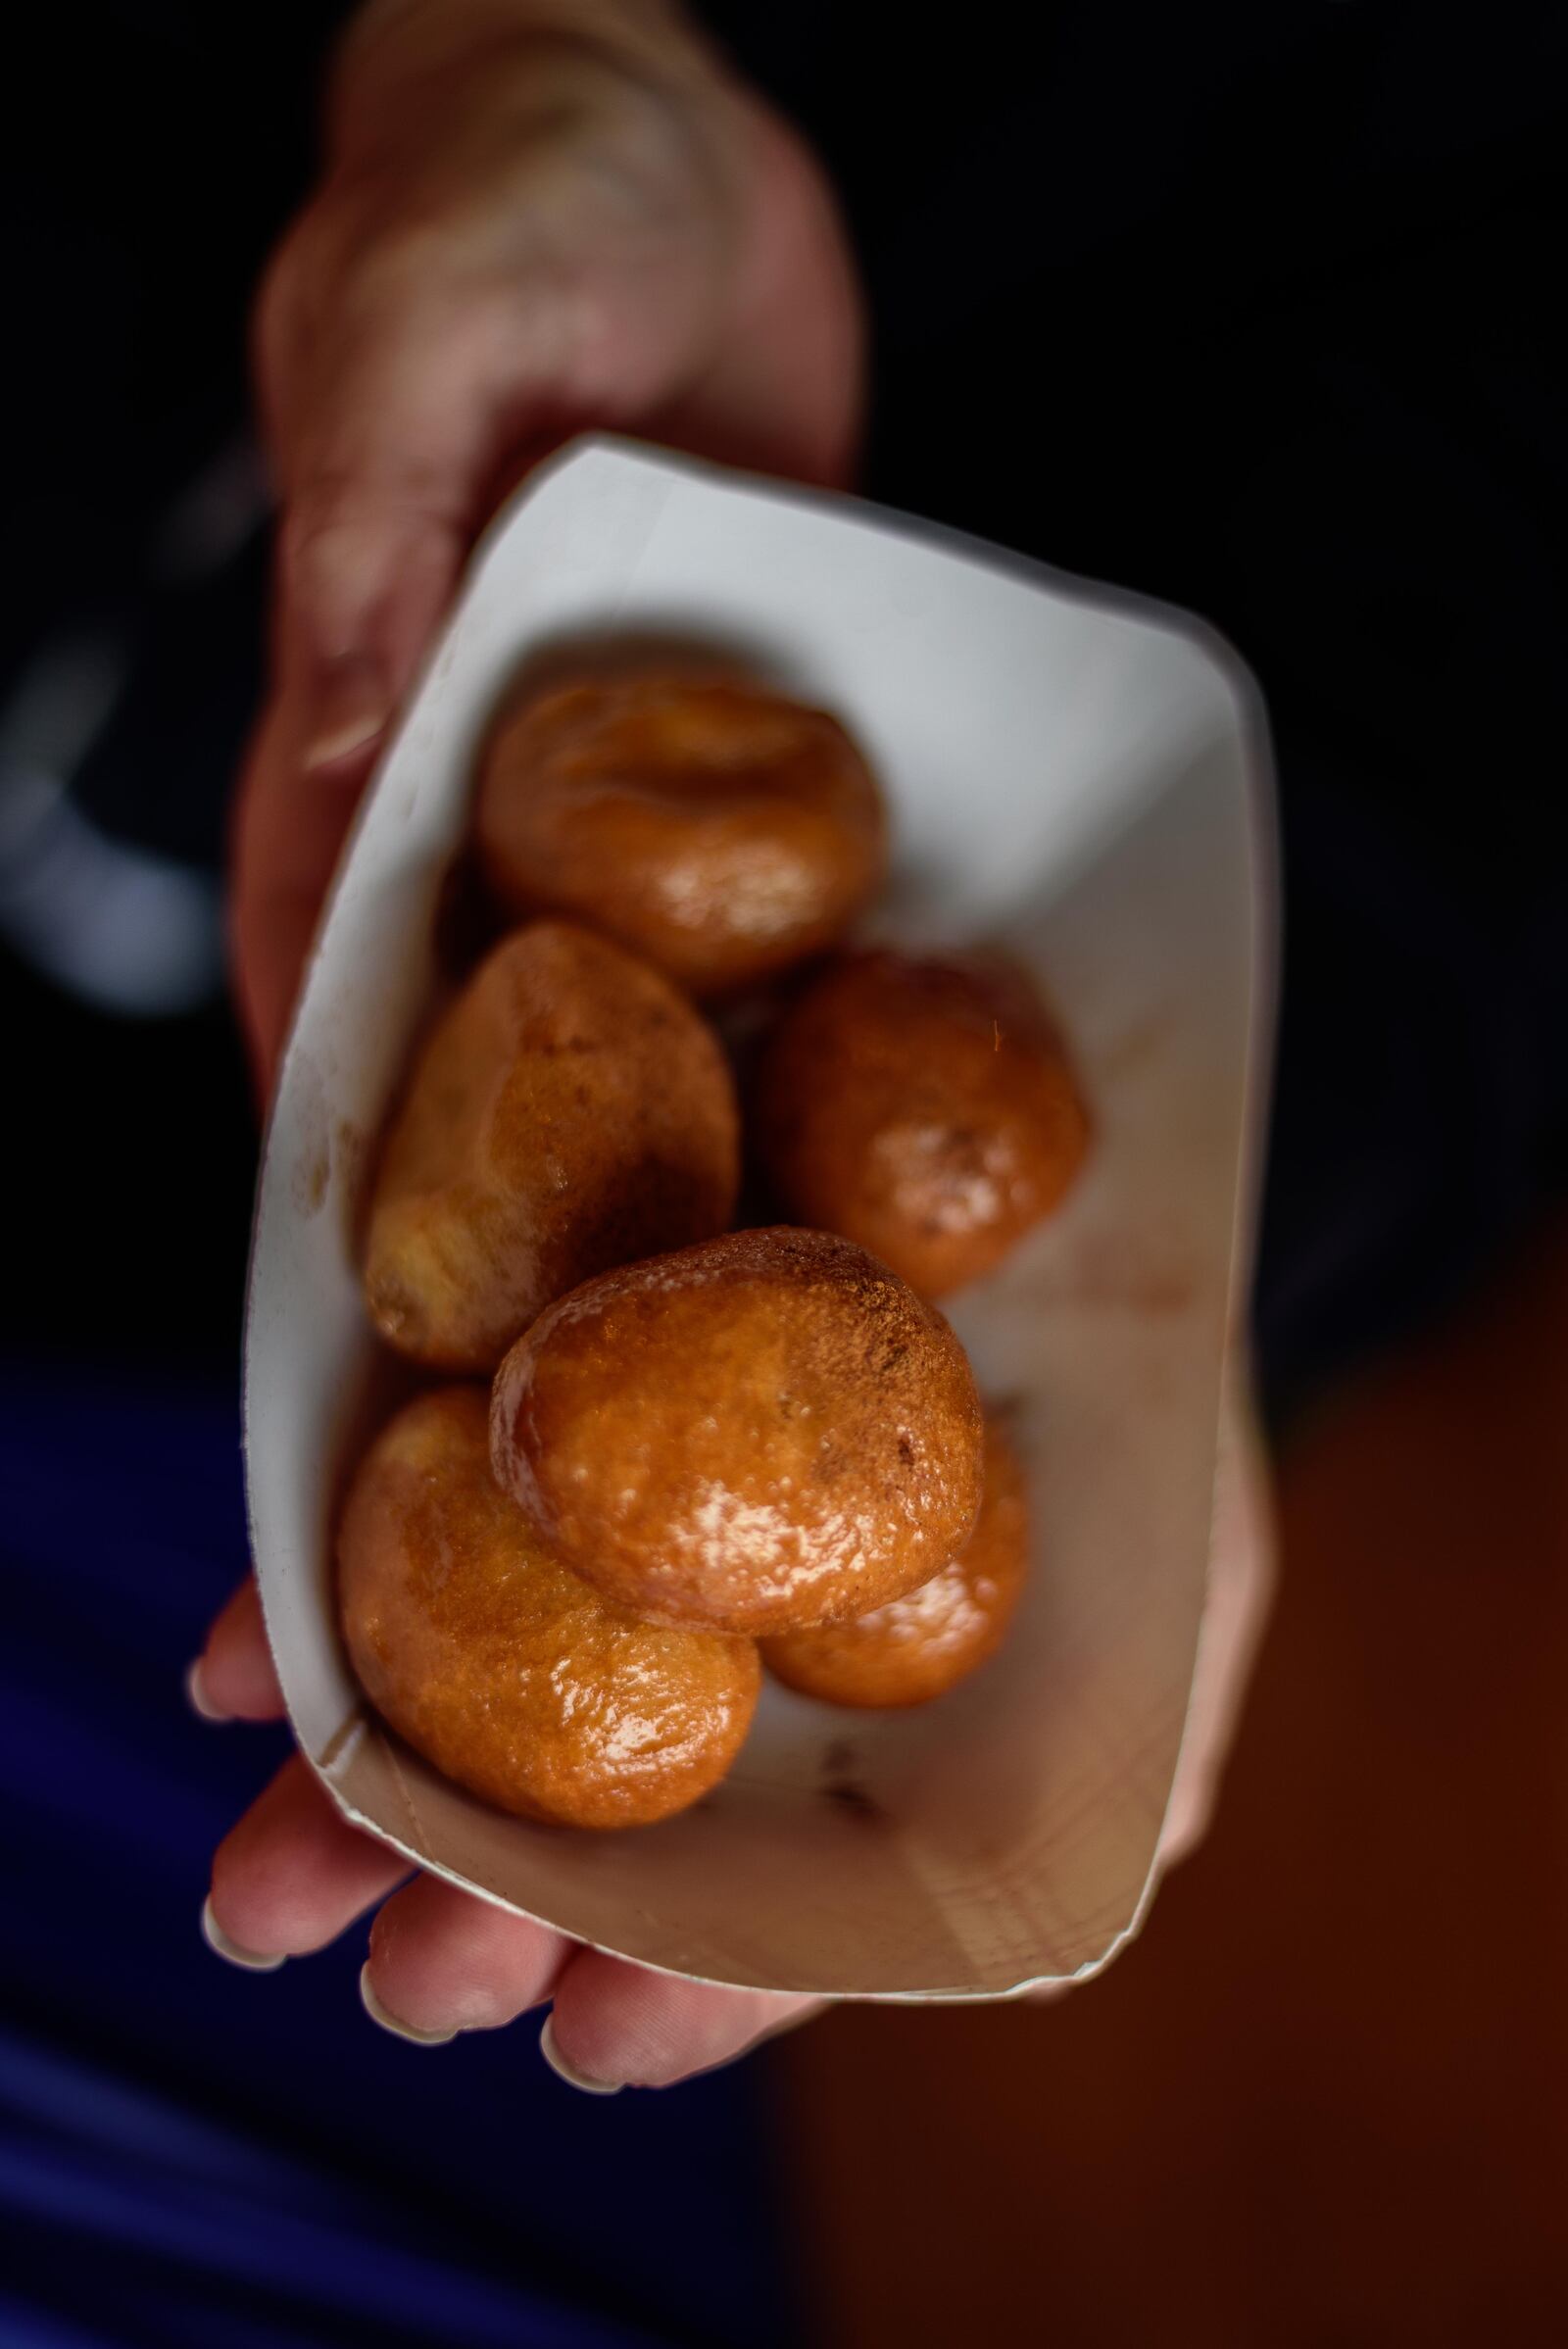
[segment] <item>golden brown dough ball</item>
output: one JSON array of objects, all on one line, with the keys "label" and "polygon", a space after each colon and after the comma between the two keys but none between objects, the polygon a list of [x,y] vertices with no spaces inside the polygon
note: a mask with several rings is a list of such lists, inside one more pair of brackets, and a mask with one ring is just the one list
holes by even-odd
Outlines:
[{"label": "golden brown dough ball", "polygon": [[370,1203],[364,1280],[370,1316],[384,1340],[418,1362],[450,1371],[492,1371],[513,1340],[554,1298],[609,1265],[721,1231],[732,1212],[738,1182],[738,1117],[732,1081],[717,1042],[700,1016],[663,977],[606,940],[563,923],[540,923],[510,936],[487,958],[428,1040],[385,1145]]},{"label": "golden brown dough ball", "polygon": [[1002,1425],[988,1413],[985,1453],[985,1491],[978,1522],[968,1545],[926,1584],[888,1604],[848,1622],[781,1635],[762,1643],[763,1662],[778,1680],[802,1693],[848,1706],[869,1708],[913,1707],[945,1693],[994,1654],[1005,1634],[1020,1596],[1028,1558],[1028,1508],[1023,1468]]},{"label": "golden brown dough ball", "polygon": [[497,1476],[567,1563],[610,1596],[653,1619],[755,1634],[860,1614],[923,1582],[969,1539],[981,1497],[982,1420],[972,1375],[961,1347],[943,1318],[865,1251],[824,1233],[779,1228],[743,1232],[604,1275],[550,1308],[507,1356],[494,1387],[491,1453]]},{"label": "golden brown dough ball", "polygon": [[633,947],[699,996],[728,992],[769,977],[834,941],[878,884],[885,862],[885,820],[880,791],[862,756],[837,719],[755,685],[656,676],[570,685],[542,694],[501,726],[482,769],[476,818],[478,846],[492,888],[517,910],[564,912],[588,922]]},{"label": "golden brown dough ball", "polygon": [[808,987],[784,1015],[759,1065],[756,1094],[758,1145],[782,1205],[801,1220],[844,1233],[881,1257],[923,1296],[940,1297],[995,1267],[1019,1239],[1061,1201],[1085,1156],[1090,1127],[1064,1047],[1024,973],[981,957],[917,957],[876,950],[846,956]]},{"label": "golden brown dough ball", "polygon": [[526,1520],[494,1484],[488,1461],[488,1399],[483,1388],[454,1387],[424,1395],[402,1411],[382,1433],[358,1470],[343,1516],[338,1542],[341,1619],[353,1667],[368,1697],[391,1727],[449,1777],[503,1809],[536,1820],[599,1829],[646,1824],[687,1807],[720,1781],[745,1738],[760,1676],[752,1642],[644,1624],[588,1589],[540,1543]]}]

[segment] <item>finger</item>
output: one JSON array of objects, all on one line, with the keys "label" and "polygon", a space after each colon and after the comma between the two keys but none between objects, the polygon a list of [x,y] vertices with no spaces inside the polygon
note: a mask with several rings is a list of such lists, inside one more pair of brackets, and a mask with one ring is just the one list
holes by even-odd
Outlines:
[{"label": "finger", "polygon": [[431,2043],[463,2031],[498,2029],[548,1998],[571,1946],[560,1933],[490,1904],[429,1876],[421,1876],[382,1906],[371,1929],[368,1960],[362,1982],[368,2012],[387,2029]]},{"label": "finger", "polygon": [[457,319],[409,293],[403,311],[369,311],[347,343],[327,344],[321,361],[274,400],[274,450],[284,495],[278,545],[272,695],[247,759],[235,811],[231,940],[239,1004],[263,1098],[269,1095],[317,920],[360,796],[395,712],[446,610],[505,452],[522,438],[546,333],[525,362],[496,327],[494,304],[477,301]]},{"label": "finger", "polygon": [[563,1970],[541,2044],[553,2067],[573,2085],[605,2094],[622,2086],[660,2087],[731,2061],[764,2039],[814,2015],[826,2002],[813,1997],[725,1988],[656,1974],[595,1951],[577,1950]]},{"label": "finger", "polygon": [[278,657],[309,704],[301,762],[312,773],[363,753],[384,730],[448,602],[502,458],[536,416],[560,361],[554,304],[539,302],[522,320],[516,305],[480,290],[455,296],[427,260],[425,275],[368,268],[331,334],[317,341],[304,371],[289,371],[271,400],[274,456],[283,496],[278,567]]},{"label": "finger", "polygon": [[302,1756],[295,1755],[281,1770],[219,1847],[214,1859],[208,1914],[221,1943],[226,1941],[241,1957],[298,1955],[322,1947],[410,1872],[408,1861],[351,1827],[341,1818]]},{"label": "finger", "polygon": [[213,1623],[203,1649],[187,1674],[187,1691],[196,1710],[208,1719],[264,1722],[277,1719],[284,1713],[284,1702],[265,1629],[255,1577],[245,1578]]}]

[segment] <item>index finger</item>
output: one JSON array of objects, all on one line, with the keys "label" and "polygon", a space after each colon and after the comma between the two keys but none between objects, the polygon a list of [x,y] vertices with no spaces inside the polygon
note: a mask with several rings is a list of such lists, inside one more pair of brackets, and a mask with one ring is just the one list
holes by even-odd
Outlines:
[{"label": "index finger", "polygon": [[269,1722],[283,1716],[284,1700],[267,1638],[255,1577],[248,1575],[214,1621],[202,1650],[187,1674],[187,1690],[194,1706],[206,1719]]},{"label": "index finger", "polygon": [[828,2002],[815,1996],[731,1988],[652,1972],[595,1950],[579,1949],[568,1961],[556,1984],[552,2012],[540,2040],[548,2061],[570,2085],[603,2094],[623,2086],[662,2087],[735,2060],[767,2038],[807,2021]]}]

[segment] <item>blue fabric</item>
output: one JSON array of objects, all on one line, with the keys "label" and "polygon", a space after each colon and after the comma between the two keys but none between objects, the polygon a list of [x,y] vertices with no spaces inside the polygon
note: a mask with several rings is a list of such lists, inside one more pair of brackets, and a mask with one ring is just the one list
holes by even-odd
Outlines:
[{"label": "blue fabric", "polygon": [[782,2344],[788,2336],[767,2173],[745,2071],[662,2095],[590,2102],[553,2079],[527,2027],[420,2051],[375,2031],[357,2001],[364,1933],[270,1976],[244,1976],[209,1954],[197,1929],[212,1846],[287,1750],[284,1733],[209,1728],[187,1713],[179,1679],[210,1616],[245,1568],[237,1431],[229,1401],[14,1363],[0,1367],[0,1518],[7,1631],[0,1652],[0,1789],[6,1844],[0,1962],[0,2349],[91,2349],[139,2343],[230,2349],[367,2343],[621,2349],[655,2342]]}]

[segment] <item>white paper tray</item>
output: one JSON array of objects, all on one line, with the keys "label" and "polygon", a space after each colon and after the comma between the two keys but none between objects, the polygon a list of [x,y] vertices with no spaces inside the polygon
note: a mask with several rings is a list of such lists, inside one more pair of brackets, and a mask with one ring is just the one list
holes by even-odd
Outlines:
[{"label": "white paper tray", "polygon": [[[848,502],[798,494],[604,439],[579,444],[532,479],[480,548],[456,613],[363,809],[314,952],[270,1127],[255,1230],[245,1356],[245,1441],[251,1534],[269,1633],[298,1740],[346,1815],[450,1880],[602,1948],[662,1969],[728,1983],[880,1998],[993,1997],[1097,1969],[1138,1925],[1182,1735],[1203,1604],[1221,1371],[1248,1259],[1272,990],[1272,808],[1265,734],[1254,689],[1229,652],[1191,621]],[[844,717],[879,766],[895,811],[895,877],[873,929],[905,941],[1001,941],[1035,967],[1071,1036],[1096,1122],[1093,1159],[1063,1213],[952,1310],[987,1394],[1013,1400],[1032,1478],[1038,1554],[1026,1605],[1004,1654],[939,1705],[903,1716],[845,1713],[768,1688],[735,1773],[707,1803],[657,1828],[605,1836],[523,1825],[472,1801],[384,1733],[363,1708],[333,1630],[330,1530],[343,1473],[391,1392],[360,1303],[352,1242],[368,1154],[437,980],[432,940],[445,874],[466,830],[475,748],[518,666],[572,644],[633,635],[733,653]]]}]

